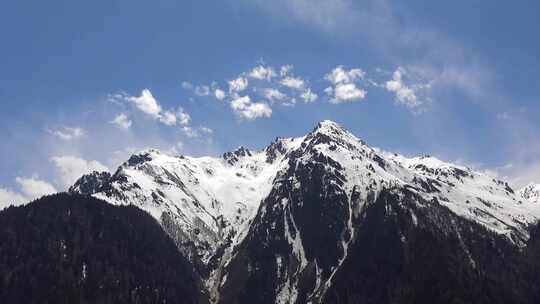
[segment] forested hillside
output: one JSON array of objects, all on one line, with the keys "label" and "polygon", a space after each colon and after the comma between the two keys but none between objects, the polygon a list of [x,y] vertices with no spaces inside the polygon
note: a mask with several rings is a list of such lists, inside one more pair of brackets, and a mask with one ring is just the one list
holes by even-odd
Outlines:
[{"label": "forested hillside", "polygon": [[204,295],[199,279],[186,259],[181,256],[174,243],[150,215],[133,206],[117,207],[91,197],[71,194],[57,194],[43,198],[23,207],[10,207],[0,213],[0,300],[5,303],[204,303]]}]

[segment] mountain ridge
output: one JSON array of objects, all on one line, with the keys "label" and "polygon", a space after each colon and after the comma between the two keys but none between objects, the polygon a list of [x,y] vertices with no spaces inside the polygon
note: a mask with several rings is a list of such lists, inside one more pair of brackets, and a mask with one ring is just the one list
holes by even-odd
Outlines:
[{"label": "mountain ridge", "polygon": [[[369,209],[381,204],[380,195],[397,200],[412,196],[417,203],[407,205],[406,211],[411,227],[422,227],[422,221],[436,223],[437,231],[457,240],[460,251],[469,256],[468,244],[460,243],[461,234],[454,221],[470,222],[488,231],[517,248],[525,248],[530,236],[530,229],[540,219],[540,205],[523,198],[506,183],[465,167],[455,165],[427,156],[410,158],[373,148],[336,123],[325,119],[305,136],[296,138],[277,138],[264,149],[253,151],[242,147],[218,157],[169,156],[156,150],[148,150],[133,155],[109,178],[81,178],[70,191],[83,193],[82,189],[94,189],[85,193],[118,205],[135,204],[155,217],[205,279],[214,302],[236,302],[244,296],[238,288],[250,280],[271,288],[276,304],[288,300],[321,302],[331,288],[334,277],[343,271],[341,266],[348,261],[349,249],[357,246],[357,235]],[[280,274],[272,283],[250,275],[255,264],[268,269],[277,267]],[[276,252],[270,264],[267,253],[257,253],[261,244],[272,244],[268,252]],[[389,208],[403,208],[400,204],[387,204]],[[438,222],[430,217],[445,218]]]}]

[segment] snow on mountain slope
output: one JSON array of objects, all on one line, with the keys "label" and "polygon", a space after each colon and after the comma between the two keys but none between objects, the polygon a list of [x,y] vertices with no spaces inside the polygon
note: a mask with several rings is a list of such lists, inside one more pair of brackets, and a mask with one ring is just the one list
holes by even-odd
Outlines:
[{"label": "snow on mountain slope", "polygon": [[346,182],[343,188],[346,193],[352,193],[353,187],[364,186],[376,191],[382,187],[387,188],[399,186],[406,187],[417,192],[427,200],[435,199],[458,215],[477,222],[498,233],[507,235],[519,244],[529,238],[527,229],[529,225],[537,222],[540,217],[540,208],[523,199],[511,189],[507,183],[493,178],[464,167],[444,162],[434,157],[418,157],[408,158],[398,154],[384,152],[368,146],[362,141],[336,123],[329,121],[322,121],[312,134],[323,134],[330,139],[312,141],[308,143],[315,146],[315,150],[337,162],[343,167]]},{"label": "snow on mountain slope", "polygon": [[[82,177],[70,191],[90,194],[114,204],[134,204],[154,216],[175,240],[182,251],[196,263],[205,265],[208,286],[215,292],[227,281],[226,267],[235,254],[233,249],[243,244],[246,237],[258,229],[267,236],[256,238],[271,242],[275,237],[278,216],[283,229],[282,236],[292,249],[292,254],[298,262],[297,273],[309,265],[306,255],[318,255],[313,250],[319,246],[317,231],[311,232],[311,223],[328,220],[329,229],[327,239],[335,240],[337,249],[331,249],[335,261],[318,262],[312,265],[319,275],[312,295],[324,291],[345,259],[355,235],[356,224],[365,205],[373,203],[383,190],[406,189],[415,193],[431,204],[442,205],[457,215],[480,224],[495,233],[503,235],[514,244],[522,247],[529,236],[528,227],[540,220],[540,205],[524,199],[505,183],[467,168],[443,162],[433,157],[418,157],[410,158],[373,148],[334,122],[322,121],[307,136],[296,138],[278,138],[265,148],[254,152],[242,147],[221,157],[201,157],[173,156],[154,150],[143,151],[134,155],[111,176],[96,173]],[[291,274],[284,274],[278,292],[280,300],[294,296],[298,282]],[[312,204],[309,200],[293,201],[300,192],[312,199],[320,198],[338,204],[331,208],[321,205],[320,209],[302,209],[304,204]],[[280,267],[284,267],[290,256],[278,256]],[[321,193],[305,193],[305,191],[322,191]],[[306,238],[315,241],[310,246]],[[322,190],[315,183],[323,183]],[[424,203],[418,208],[429,208]],[[411,211],[413,222],[416,215]],[[343,222],[335,223],[336,218]]]},{"label": "snow on mountain slope", "polygon": [[[516,245],[523,246],[529,237],[528,227],[540,219],[540,210],[534,204],[521,200],[507,184],[466,168],[449,164],[430,157],[408,158],[374,149],[334,122],[322,121],[314,130],[304,137],[298,147],[288,153],[288,167],[278,172],[272,190],[264,200],[250,227],[249,234],[233,253],[233,257],[226,264],[219,294],[225,302],[233,302],[243,298],[260,299],[259,294],[272,292],[276,303],[304,303],[309,300],[317,303],[322,299],[342,265],[347,260],[351,246],[355,246],[355,239],[362,222],[365,210],[377,201],[381,193],[385,193],[385,198],[398,197],[419,208],[423,208],[424,226],[426,213],[433,218],[428,219],[443,233],[460,237],[453,218],[443,216],[448,212],[472,222],[479,224]],[[414,224],[419,220],[411,207],[408,211]],[[246,286],[267,286],[253,291],[245,291]],[[396,211],[386,210],[390,215]]]},{"label": "snow on mountain slope", "polygon": [[194,157],[169,155],[155,150],[148,150],[133,155],[111,175],[97,172],[81,177],[69,191],[92,195],[117,205],[134,204],[155,217],[204,279],[213,302],[236,302],[245,296],[257,298],[261,294],[269,294],[268,303],[321,302],[342,269],[363,247],[357,241],[367,237],[363,229],[368,211],[383,207],[382,217],[368,222],[398,219],[409,230],[400,232],[398,242],[406,243],[406,234],[412,229],[441,235],[438,241],[453,240],[457,246],[452,252],[474,266],[478,253],[473,241],[490,242],[491,235],[512,248],[525,246],[532,226],[540,219],[539,191],[537,186],[532,185],[515,193],[508,184],[467,168],[426,156],[410,158],[371,147],[338,124],[331,121],[322,121],[305,136],[297,138],[277,138],[266,148],[254,152],[242,147],[218,157]]},{"label": "snow on mountain slope", "polygon": [[[254,153],[242,147],[233,152],[225,153],[222,158],[212,157],[204,157],[170,156],[153,149],[136,154],[118,168],[115,174],[105,182],[99,179],[104,176],[96,173],[82,177],[69,191],[91,194],[116,205],[134,204],[148,212],[162,223],[189,256],[197,256],[203,263],[207,263],[220,245],[238,234],[255,214],[260,202],[269,193],[275,174],[284,166],[283,154],[299,143],[300,139],[279,139],[274,143],[279,149],[267,149]],[[96,187],[95,191],[89,191],[85,181]],[[192,242],[196,252],[193,253]],[[273,152],[273,158],[268,157]]]},{"label": "snow on mountain slope", "polygon": [[469,168],[444,162],[434,157],[426,156],[410,158],[392,154],[385,154],[393,161],[414,172],[413,176],[406,181],[416,187],[418,191],[425,199],[430,200],[434,198],[458,215],[477,222],[498,233],[507,235],[519,244],[528,239],[528,227],[540,218],[540,209],[514,192],[508,183],[495,179],[485,174],[473,171]]}]

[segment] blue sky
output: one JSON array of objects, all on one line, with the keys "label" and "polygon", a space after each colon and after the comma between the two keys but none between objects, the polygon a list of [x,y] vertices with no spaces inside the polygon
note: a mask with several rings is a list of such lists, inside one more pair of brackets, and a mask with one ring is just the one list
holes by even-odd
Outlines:
[{"label": "blue sky", "polygon": [[22,200],[55,190],[64,190],[80,173],[95,169],[113,169],[132,152],[149,147],[186,154],[220,154],[239,145],[260,149],[277,136],[296,136],[306,134],[318,120],[331,119],[340,123],[373,146],[410,155],[431,154],[445,160],[465,164],[509,180],[516,186],[540,181],[540,93],[540,79],[537,75],[540,65],[540,20],[537,16],[540,5],[532,1],[454,1],[447,3],[428,1],[350,0],[202,1],[6,1],[0,3],[0,136],[0,200]]}]

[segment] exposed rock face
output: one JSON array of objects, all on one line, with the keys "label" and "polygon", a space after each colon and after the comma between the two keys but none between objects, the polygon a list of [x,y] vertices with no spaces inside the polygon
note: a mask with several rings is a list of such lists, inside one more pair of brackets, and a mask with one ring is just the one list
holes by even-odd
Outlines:
[{"label": "exposed rock face", "polygon": [[95,171],[91,173],[84,175],[76,181],[74,185],[69,188],[69,192],[73,193],[77,193],[87,195],[91,195],[103,191],[104,186],[108,183],[111,177],[110,173],[106,172],[99,172]]},{"label": "exposed rock face", "polygon": [[525,199],[533,202],[540,203],[540,184],[535,184],[531,183],[523,188],[519,190],[519,191],[518,195]]}]

